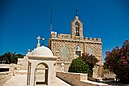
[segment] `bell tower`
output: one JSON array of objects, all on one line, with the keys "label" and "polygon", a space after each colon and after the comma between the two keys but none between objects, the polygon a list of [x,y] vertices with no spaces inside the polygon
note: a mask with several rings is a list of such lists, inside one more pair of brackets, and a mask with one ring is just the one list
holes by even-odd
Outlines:
[{"label": "bell tower", "polygon": [[83,39],[83,25],[79,19],[77,15],[76,14],[75,18],[71,23],[71,34],[73,39]]}]

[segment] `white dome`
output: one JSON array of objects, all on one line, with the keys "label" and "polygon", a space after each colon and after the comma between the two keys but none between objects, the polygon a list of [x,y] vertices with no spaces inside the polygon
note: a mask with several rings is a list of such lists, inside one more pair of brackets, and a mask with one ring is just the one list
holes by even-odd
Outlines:
[{"label": "white dome", "polygon": [[53,57],[53,55],[52,51],[48,48],[44,46],[40,46],[42,47],[39,47],[33,50],[35,51],[32,51],[32,55],[41,56],[49,57]]}]

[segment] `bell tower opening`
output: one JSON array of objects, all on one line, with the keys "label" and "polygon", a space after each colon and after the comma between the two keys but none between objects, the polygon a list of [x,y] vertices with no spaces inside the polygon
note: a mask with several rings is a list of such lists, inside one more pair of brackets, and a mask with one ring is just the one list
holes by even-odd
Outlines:
[{"label": "bell tower opening", "polygon": [[77,22],[75,23],[76,31],[76,36],[80,36],[79,31],[79,23]]},{"label": "bell tower opening", "polygon": [[79,39],[82,39],[83,37],[83,29],[82,31],[83,27],[82,29],[82,24],[80,20],[79,21],[78,16],[75,16],[75,18],[71,23],[71,29],[72,33],[71,31],[72,35],[72,39],[73,38],[77,39],[75,38]]},{"label": "bell tower opening", "polygon": [[80,28],[76,27],[76,36],[79,36],[79,29]]}]

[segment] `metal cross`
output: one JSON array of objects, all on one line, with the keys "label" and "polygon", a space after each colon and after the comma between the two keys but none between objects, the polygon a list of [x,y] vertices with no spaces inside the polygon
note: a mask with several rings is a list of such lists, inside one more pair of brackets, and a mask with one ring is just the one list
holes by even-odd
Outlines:
[{"label": "metal cross", "polygon": [[79,11],[75,10],[76,14],[76,16],[78,16],[77,13]]}]

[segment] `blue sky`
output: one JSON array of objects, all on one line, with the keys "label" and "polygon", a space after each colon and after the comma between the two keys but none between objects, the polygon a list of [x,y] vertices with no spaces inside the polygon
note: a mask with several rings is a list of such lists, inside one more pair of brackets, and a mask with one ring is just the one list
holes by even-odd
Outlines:
[{"label": "blue sky", "polygon": [[70,22],[74,19],[75,15],[75,11],[77,8],[79,18],[82,22],[84,26],[83,25],[84,36],[86,37],[101,38],[103,43],[103,57],[105,57],[105,52],[110,50],[116,46],[121,46],[124,40],[129,40],[129,1],[127,0],[1,0],[0,3],[0,54],[2,54],[9,51],[19,53],[26,54],[28,49],[33,49],[36,47],[37,41],[36,37],[39,35],[45,38],[46,40],[41,44],[47,45],[50,33],[50,19],[51,5],[53,8],[53,18],[52,20],[53,24],[53,28],[52,30],[57,32],[58,33],[64,33],[69,34],[71,33],[71,29]]}]

